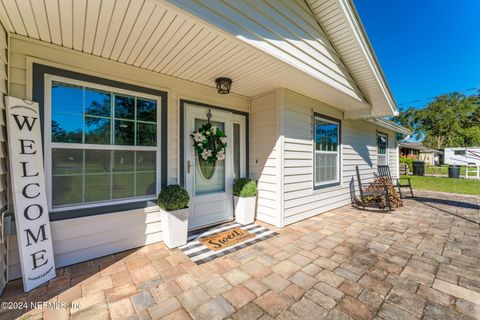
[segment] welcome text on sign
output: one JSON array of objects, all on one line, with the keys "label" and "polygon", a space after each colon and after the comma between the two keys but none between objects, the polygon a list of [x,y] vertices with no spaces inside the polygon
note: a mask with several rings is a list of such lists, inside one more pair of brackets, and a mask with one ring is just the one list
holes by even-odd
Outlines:
[{"label": "welcome text on sign", "polygon": [[14,195],[14,208],[24,284],[24,290],[28,291],[55,277],[55,271],[47,204],[46,200],[45,183],[43,168],[43,156],[40,131],[40,121],[37,103],[6,96],[7,114],[7,122],[9,137],[9,145],[11,178]]}]

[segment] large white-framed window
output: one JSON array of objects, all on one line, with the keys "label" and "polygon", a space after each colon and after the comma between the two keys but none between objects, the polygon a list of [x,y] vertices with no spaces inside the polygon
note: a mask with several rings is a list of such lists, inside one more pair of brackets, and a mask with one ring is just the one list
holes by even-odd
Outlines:
[{"label": "large white-framed window", "polygon": [[383,133],[377,132],[377,165],[388,165],[388,135]]},{"label": "large white-framed window", "polygon": [[45,74],[45,91],[44,130],[45,167],[49,209],[53,212],[118,204],[154,199],[160,190],[160,152],[161,98],[143,93],[57,76]]},{"label": "large white-framed window", "polygon": [[315,113],[314,118],[314,186],[316,189],[340,184],[340,174],[341,126],[340,120]]}]

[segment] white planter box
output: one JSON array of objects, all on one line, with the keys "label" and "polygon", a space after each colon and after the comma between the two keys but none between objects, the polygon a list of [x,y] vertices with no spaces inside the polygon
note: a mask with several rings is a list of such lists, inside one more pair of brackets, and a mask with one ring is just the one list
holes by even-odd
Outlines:
[{"label": "white planter box", "polygon": [[256,197],[238,197],[234,196],[235,218],[236,222],[244,225],[253,223],[255,219],[256,203]]},{"label": "white planter box", "polygon": [[175,248],[187,244],[188,222],[188,217],[189,209],[187,208],[174,211],[166,211],[160,208],[161,214],[162,232],[164,241],[166,245],[170,248]]}]

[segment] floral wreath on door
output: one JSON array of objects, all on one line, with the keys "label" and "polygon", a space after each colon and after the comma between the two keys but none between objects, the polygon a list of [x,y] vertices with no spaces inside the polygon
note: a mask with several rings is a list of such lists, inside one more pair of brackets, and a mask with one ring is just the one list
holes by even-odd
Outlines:
[{"label": "floral wreath on door", "polygon": [[227,143],[227,137],[222,130],[208,121],[207,123],[202,125],[198,130],[194,131],[191,135],[194,149],[197,154],[201,172],[206,179],[210,179],[213,175],[217,161],[221,161],[225,160]]}]

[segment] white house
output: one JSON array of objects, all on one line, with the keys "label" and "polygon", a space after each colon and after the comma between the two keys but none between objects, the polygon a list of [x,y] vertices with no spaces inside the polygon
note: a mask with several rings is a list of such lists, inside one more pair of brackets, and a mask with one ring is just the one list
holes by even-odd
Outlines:
[{"label": "white house", "polygon": [[[56,265],[60,267],[162,240],[160,215],[153,202],[161,188],[168,184],[182,184],[191,195],[189,228],[199,228],[233,219],[231,186],[235,177],[250,176],[258,181],[257,220],[281,227],[350,203],[349,187],[358,165],[364,179],[371,179],[379,164],[389,164],[394,176],[398,176],[397,133],[408,134],[407,130],[381,118],[397,114],[395,102],[351,0],[211,0],[97,0],[28,1],[0,0],[0,89],[2,94],[36,101],[40,104],[43,133],[47,195]],[[217,165],[212,179],[205,179],[199,173],[189,134],[206,121],[209,111],[214,122],[226,132],[228,143],[226,159]],[[12,213],[6,161],[6,138],[4,127],[0,132],[0,206]],[[21,277],[16,235],[5,237],[6,254],[2,253],[1,262],[8,265],[8,279]],[[214,81],[221,76],[233,80],[230,94],[218,94]],[[1,112],[0,125],[6,126]]]}]

